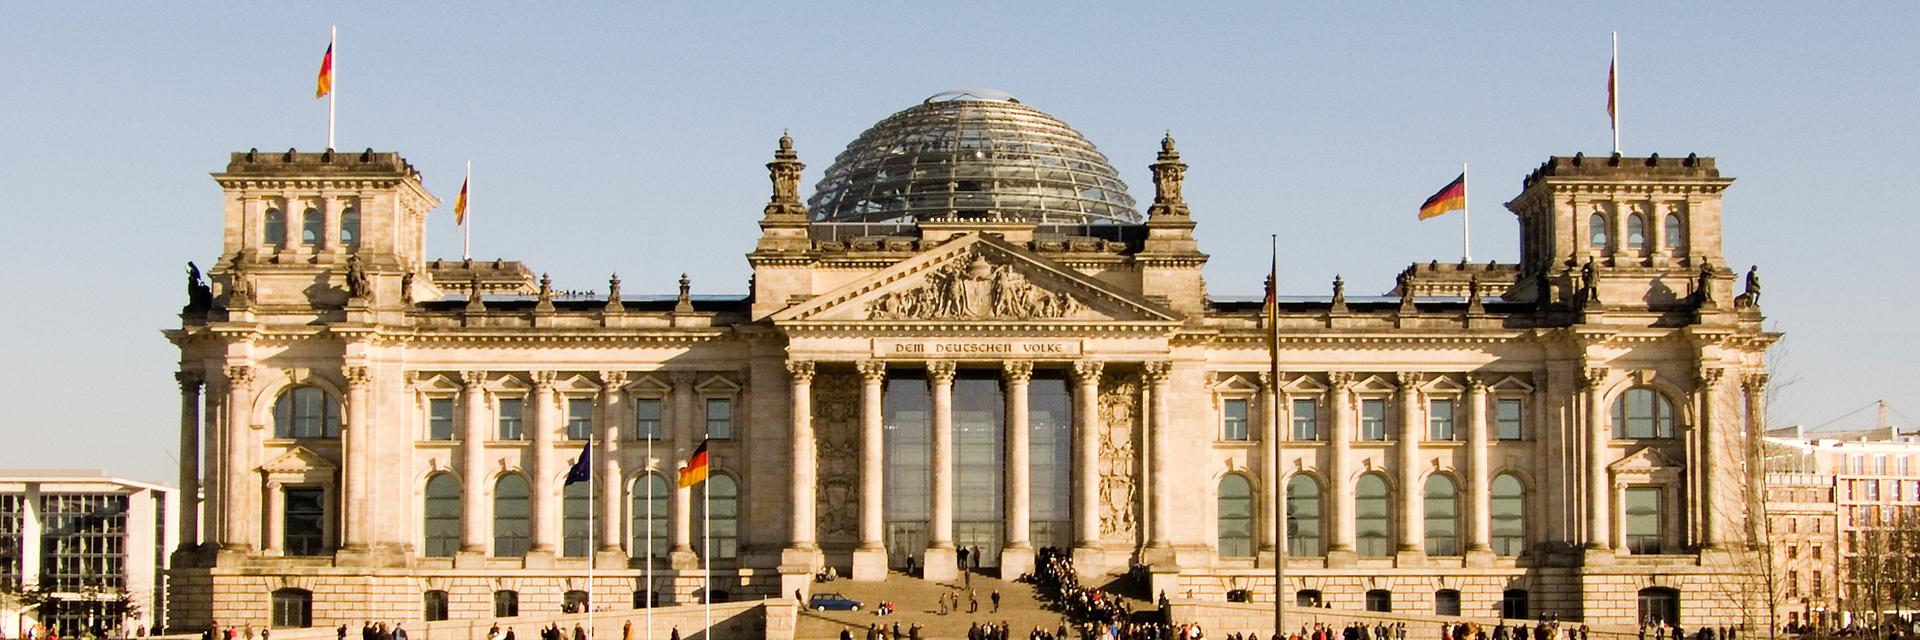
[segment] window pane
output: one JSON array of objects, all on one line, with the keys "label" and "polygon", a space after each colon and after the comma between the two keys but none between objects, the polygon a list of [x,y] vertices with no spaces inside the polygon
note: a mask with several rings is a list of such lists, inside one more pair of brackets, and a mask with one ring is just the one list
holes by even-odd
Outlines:
[{"label": "window pane", "polygon": [[591,545],[589,521],[591,505],[589,501],[589,492],[592,482],[578,482],[564,486],[563,491],[563,547],[562,552],[564,557],[588,557]]},{"label": "window pane", "polygon": [[1435,614],[1443,616],[1460,616],[1460,592],[1448,589],[1436,592],[1435,603]]},{"label": "window pane", "polygon": [[1661,552],[1661,490],[1656,487],[1634,487],[1624,490],[1626,528],[1625,535],[1630,554],[1656,554]]},{"label": "window pane", "polygon": [[494,500],[494,555],[501,557],[521,557],[526,555],[529,546],[530,506],[530,492],[526,480],[517,475],[508,475],[496,482]]},{"label": "window pane", "polygon": [[1360,430],[1362,441],[1386,441],[1386,401],[1382,399],[1368,399],[1361,402]]},{"label": "window pane", "polygon": [[1251,485],[1243,475],[1231,474],[1222,479],[1218,488],[1218,552],[1221,557],[1252,557],[1253,521],[1254,511]]},{"label": "window pane", "polygon": [[494,617],[501,618],[518,617],[518,592],[502,590],[494,592]]},{"label": "window pane", "polygon": [[498,439],[505,441],[521,440],[525,438],[523,420],[524,402],[523,398],[501,398],[499,402],[498,431]]},{"label": "window pane", "polygon": [[[737,556],[738,526],[737,487],[731,477],[720,474],[713,474],[708,481],[698,485],[701,491],[711,492],[707,497],[695,496],[695,500],[700,502],[696,509],[705,508],[710,510],[710,515],[696,522],[709,525],[706,536],[714,560],[731,560]],[[708,549],[700,549],[701,555],[706,555]]]},{"label": "window pane", "polygon": [[265,213],[264,221],[263,240],[262,244],[273,247],[283,247],[286,235],[286,220],[284,212],[277,208],[269,208]]},{"label": "window pane", "polygon": [[1436,441],[1453,441],[1455,437],[1454,414],[1454,401],[1450,399],[1435,399],[1430,402],[1429,413],[1429,438]]},{"label": "window pane", "polygon": [[1638,214],[1633,214],[1628,217],[1627,224],[1627,234],[1626,239],[1628,247],[1635,250],[1642,250],[1646,247],[1645,223],[1644,218]]},{"label": "window pane", "polygon": [[438,474],[427,483],[424,513],[424,554],[430,557],[452,557],[459,548],[462,511],[461,502],[461,490],[458,482],[450,475]]},{"label": "window pane", "polygon": [[324,219],[321,210],[310,208],[303,213],[302,220],[302,244],[309,245],[320,245],[323,238],[324,228]]},{"label": "window pane", "polygon": [[428,438],[432,440],[453,440],[454,404],[451,398],[434,398],[429,400]]},{"label": "window pane", "polygon": [[1297,441],[1318,441],[1317,420],[1317,406],[1315,400],[1303,399],[1292,401],[1292,409],[1293,439]]},{"label": "window pane", "polygon": [[1589,220],[1590,236],[1590,248],[1603,250],[1607,248],[1608,242],[1608,236],[1605,217],[1597,213],[1590,216]]},{"label": "window pane", "polygon": [[1521,440],[1523,436],[1522,423],[1522,401],[1517,399],[1499,399],[1496,404],[1497,436],[1498,440]]},{"label": "window pane", "polygon": [[1248,401],[1244,399],[1225,399],[1222,406],[1222,439],[1232,441],[1243,441],[1248,440]]},{"label": "window pane", "polygon": [[1665,217],[1664,241],[1666,246],[1670,247],[1673,253],[1678,254],[1686,252],[1688,244],[1680,216],[1676,214],[1670,214]]},{"label": "window pane", "polygon": [[650,474],[642,477],[633,492],[630,553],[637,558],[650,549],[652,558],[665,559],[668,553],[669,528],[668,515],[671,498],[666,480],[658,475]]},{"label": "window pane", "polygon": [[635,421],[634,428],[634,440],[659,440],[662,436],[662,400],[658,398],[638,398],[633,401],[633,408]]},{"label": "window pane", "polygon": [[1524,489],[1519,480],[1510,475],[1503,475],[1495,478],[1491,484],[1490,499],[1490,543],[1495,554],[1503,556],[1518,556],[1524,551],[1525,543],[1524,510]]},{"label": "window pane", "polygon": [[1390,555],[1388,493],[1385,481],[1375,474],[1362,477],[1356,484],[1355,516],[1356,551],[1359,555],[1379,557]]},{"label": "window pane", "polygon": [[1322,554],[1322,528],[1320,487],[1312,477],[1297,474],[1288,482],[1287,495],[1287,520],[1288,554],[1303,556],[1317,556]]},{"label": "window pane", "polygon": [[1430,555],[1452,556],[1460,554],[1458,542],[1458,502],[1454,483],[1445,476],[1436,475],[1429,478],[1425,487],[1424,508],[1426,552]]},{"label": "window pane", "polygon": [[592,399],[572,398],[567,400],[567,436],[569,440],[583,441],[592,439],[593,403]]},{"label": "window pane", "polygon": [[446,591],[438,590],[432,590],[425,593],[423,599],[423,617],[427,622],[448,620],[448,595]]},{"label": "window pane", "polygon": [[290,488],[283,489],[283,551],[290,556],[315,556],[324,553],[323,543],[325,528],[325,515],[323,490],[318,488]]},{"label": "window pane", "polygon": [[341,215],[341,222],[340,239],[342,244],[349,247],[357,247],[359,243],[360,229],[360,215],[357,208],[346,208]]},{"label": "window pane", "polygon": [[733,434],[732,423],[732,404],[730,399],[711,398],[706,401],[707,437],[714,439],[731,439]]}]

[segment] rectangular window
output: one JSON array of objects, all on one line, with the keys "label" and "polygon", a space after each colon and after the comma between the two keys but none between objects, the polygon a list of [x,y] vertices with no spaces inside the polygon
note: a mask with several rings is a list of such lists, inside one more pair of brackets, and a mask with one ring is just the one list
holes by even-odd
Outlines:
[{"label": "rectangular window", "polygon": [[1877,475],[1887,475],[1888,468],[1887,463],[1887,458],[1885,455],[1876,456],[1876,464],[1875,466]]},{"label": "rectangular window", "polygon": [[126,589],[126,566],[129,498],[125,495],[105,494],[44,494],[39,498],[42,517],[39,585],[60,592],[78,592],[89,590],[120,591]]},{"label": "rectangular window", "polygon": [[1225,399],[1222,404],[1222,426],[1221,439],[1229,441],[1249,441],[1249,402],[1245,399]]},{"label": "rectangular window", "polygon": [[732,403],[730,399],[722,398],[709,398],[706,402],[706,437],[712,439],[731,439],[733,434]]},{"label": "rectangular window", "polygon": [[1386,441],[1386,401],[1382,399],[1367,399],[1361,401],[1360,424],[1360,440],[1365,441]]},{"label": "rectangular window", "polygon": [[579,441],[590,440],[592,436],[593,420],[593,400],[582,398],[569,398],[567,402],[566,433],[569,440]]},{"label": "rectangular window", "polygon": [[429,400],[428,440],[452,440],[454,431],[454,401],[449,398],[433,398]]},{"label": "rectangular window", "polygon": [[1625,514],[1625,537],[1630,554],[1661,554],[1661,490],[1656,487],[1631,487],[1624,490]]},{"label": "rectangular window", "polygon": [[1904,476],[1911,475],[1911,459],[1907,457],[1901,457],[1898,461],[1898,474]]},{"label": "rectangular window", "polygon": [[1509,441],[1515,441],[1523,439],[1522,417],[1522,401],[1518,399],[1499,399],[1496,403],[1496,436],[1498,440]]},{"label": "rectangular window", "polygon": [[305,245],[318,247],[322,244],[324,229],[324,215],[319,209],[309,208],[303,213],[302,224],[301,243]]},{"label": "rectangular window", "polygon": [[350,206],[341,212],[340,233],[340,240],[343,245],[349,247],[357,247],[359,243],[361,224],[360,214],[357,208]]},{"label": "rectangular window", "polygon": [[638,398],[633,401],[634,423],[634,440],[660,440],[662,436],[662,400],[658,398]]},{"label": "rectangular window", "polygon": [[1880,482],[1876,480],[1870,480],[1865,483],[1866,489],[1866,499],[1869,501],[1878,501],[1880,498]]},{"label": "rectangular window", "polygon": [[1820,598],[1824,596],[1823,583],[1823,572],[1816,571],[1810,574],[1810,582],[1812,597],[1816,598]]},{"label": "rectangular window", "polygon": [[322,489],[309,487],[288,487],[283,490],[283,540],[284,552],[290,556],[315,556],[324,554],[323,544],[325,527],[324,493]]},{"label": "rectangular window", "polygon": [[1450,399],[1435,399],[1430,401],[1429,412],[1429,439],[1436,441],[1452,441],[1456,439],[1454,416],[1454,401]]},{"label": "rectangular window", "polygon": [[1319,440],[1317,424],[1317,405],[1315,400],[1307,399],[1297,399],[1292,401],[1292,439],[1296,441],[1315,441]]},{"label": "rectangular window", "polygon": [[498,439],[504,441],[516,441],[525,439],[523,418],[524,404],[524,398],[501,398],[498,403]]},{"label": "rectangular window", "polygon": [[20,559],[18,555],[21,551],[20,541],[26,509],[24,494],[0,494],[0,593],[13,593],[18,591],[22,584]]}]

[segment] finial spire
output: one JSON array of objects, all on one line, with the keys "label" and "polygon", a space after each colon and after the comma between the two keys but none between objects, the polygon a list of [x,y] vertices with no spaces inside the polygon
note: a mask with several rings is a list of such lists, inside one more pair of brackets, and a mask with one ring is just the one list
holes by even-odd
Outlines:
[{"label": "finial spire", "polygon": [[798,160],[791,136],[783,130],[773,161],[767,164],[773,188],[772,196],[765,210],[766,215],[785,214],[804,215],[804,208],[801,204],[798,190],[802,172],[806,166]]},{"label": "finial spire", "polygon": [[1181,192],[1187,166],[1181,159],[1169,129],[1161,142],[1161,149],[1154,163],[1150,165],[1155,185],[1155,200],[1149,211],[1149,220],[1168,216],[1184,218],[1191,215]]}]

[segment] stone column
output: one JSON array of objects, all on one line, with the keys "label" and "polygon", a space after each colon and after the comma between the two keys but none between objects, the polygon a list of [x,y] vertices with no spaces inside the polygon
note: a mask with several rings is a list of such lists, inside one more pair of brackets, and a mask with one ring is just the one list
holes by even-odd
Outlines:
[{"label": "stone column", "polygon": [[[1170,452],[1173,440],[1167,406],[1171,364],[1162,360],[1144,363],[1143,371],[1149,392],[1149,416],[1148,433],[1151,444],[1149,475],[1149,485],[1151,489],[1151,520],[1147,547],[1155,549],[1169,549],[1171,545],[1173,510],[1170,506],[1173,502],[1171,476],[1174,472],[1175,463]],[[1162,556],[1165,561],[1173,561],[1169,553]]]},{"label": "stone column", "polygon": [[[1751,461],[1762,461],[1764,452],[1760,444],[1767,428],[1766,392],[1770,382],[1770,374],[1760,371],[1745,374],[1742,381],[1747,419],[1747,432],[1744,436],[1746,458]],[[1746,491],[1748,517],[1745,524],[1751,536],[1757,539],[1762,525],[1757,514],[1764,514],[1763,491]],[[1763,487],[1765,480],[1764,465],[1755,462],[1745,465],[1747,487]],[[1707,497],[1710,504],[1718,498]]]},{"label": "stone column", "polygon": [[1072,372],[1075,388],[1073,395],[1072,477],[1073,489],[1074,538],[1076,563],[1085,569],[1093,564],[1092,557],[1101,541],[1099,482],[1099,457],[1100,443],[1098,386],[1103,367],[1102,362],[1084,360],[1074,362]]},{"label": "stone column", "polygon": [[484,386],[487,376],[486,371],[464,371],[460,375],[463,386],[462,396],[463,428],[461,445],[462,459],[462,529],[460,555],[477,557],[486,555],[488,543],[488,519],[482,515],[489,512],[484,500],[487,493],[488,475],[486,467],[485,448],[487,430],[486,393]]},{"label": "stone column", "polygon": [[1490,553],[1490,443],[1487,415],[1488,395],[1485,378],[1471,374],[1468,378],[1467,408],[1467,453],[1466,494],[1469,500],[1466,522],[1467,536],[1466,553],[1470,559],[1484,561]]},{"label": "stone column", "polygon": [[201,397],[204,380],[200,372],[180,371],[175,376],[181,391],[181,402],[178,469],[180,486],[178,539],[180,550],[193,549],[199,544],[200,445],[199,441]]},{"label": "stone column", "polygon": [[557,470],[554,454],[555,432],[564,425],[556,401],[554,386],[556,375],[554,371],[537,371],[530,374],[533,390],[530,398],[533,435],[531,522],[531,544],[529,556],[549,560],[557,553],[560,534],[559,507],[556,499],[555,474]]},{"label": "stone column", "polygon": [[346,465],[346,485],[341,503],[343,528],[342,551],[365,552],[372,537],[373,518],[372,495],[374,427],[369,416],[370,370],[364,366],[347,366],[342,371],[347,383],[346,413],[347,423],[343,430],[343,455]]},{"label": "stone column", "polygon": [[1276,500],[1279,496],[1278,479],[1283,472],[1279,446],[1282,441],[1278,424],[1279,418],[1282,414],[1277,395],[1277,386],[1270,373],[1263,372],[1258,375],[1260,391],[1260,440],[1263,464],[1260,471],[1261,485],[1255,505],[1257,520],[1255,538],[1258,542],[1258,555],[1271,556],[1275,551],[1277,545],[1275,519],[1282,516]]},{"label": "stone column", "polygon": [[927,373],[931,388],[932,420],[932,486],[929,546],[924,555],[923,579],[936,582],[955,580],[959,575],[953,533],[953,485],[952,385],[957,371],[953,362],[928,362]]},{"label": "stone column", "polygon": [[1716,433],[1719,416],[1715,406],[1724,369],[1716,368],[1701,368],[1696,384],[1696,392],[1699,402],[1699,447],[1697,501],[1696,511],[1699,518],[1700,547],[1711,549],[1719,547],[1722,540],[1720,534],[1721,518],[1713,506],[1719,504],[1714,493],[1718,485],[1719,457],[1725,454],[1720,434]]},{"label": "stone column", "polygon": [[248,365],[228,365],[225,371],[228,382],[226,428],[222,436],[224,457],[220,464],[225,471],[221,478],[221,529],[218,541],[223,551],[251,552],[254,548],[249,529],[249,516],[258,513],[248,506],[251,464],[250,413],[250,401],[252,394],[253,368]]},{"label": "stone column", "polygon": [[1023,361],[1003,362],[1003,375],[1006,397],[1005,409],[1006,447],[1004,456],[1007,478],[1005,497],[1006,542],[1001,553],[1000,564],[1002,576],[1018,576],[1033,570],[1035,551],[1030,538],[1030,412],[1029,391],[1033,365]]},{"label": "stone column", "polygon": [[1424,378],[1421,373],[1403,372],[1397,375],[1400,425],[1396,450],[1400,489],[1397,495],[1400,526],[1398,546],[1399,553],[1416,557],[1401,559],[1416,561],[1425,554],[1424,539],[1423,486],[1419,450],[1423,432],[1420,384]]},{"label": "stone column", "polygon": [[791,433],[789,441],[792,469],[790,501],[789,542],[786,550],[804,552],[810,556],[818,547],[816,541],[816,521],[817,451],[812,421],[811,382],[815,373],[814,362],[794,360],[785,363],[791,378]]},{"label": "stone column", "polygon": [[621,395],[628,376],[625,371],[602,371],[600,375],[602,387],[600,397],[600,450],[597,454],[598,476],[597,499],[599,512],[598,529],[597,564],[626,568],[626,556],[622,552],[622,540],[621,531],[624,475],[620,464],[623,424],[632,424],[623,409]]},{"label": "stone column", "polygon": [[[696,403],[695,372],[677,371],[670,374],[672,407],[671,416],[672,459],[676,469],[686,464],[693,448],[692,434],[695,427],[694,416]],[[691,547],[691,489],[678,485],[677,473],[668,479],[672,484],[672,497],[670,508],[671,548],[669,554],[670,564],[675,568],[697,568],[698,561]]]},{"label": "stone column", "polygon": [[888,566],[887,550],[884,545],[884,420],[883,405],[886,364],[881,361],[864,361],[857,365],[862,381],[860,467],[860,504],[859,543],[853,553],[852,579],[862,581],[885,580]]},{"label": "stone column", "polygon": [[1328,373],[1333,419],[1328,435],[1329,459],[1327,476],[1328,498],[1327,517],[1332,524],[1332,539],[1327,550],[1330,564],[1343,561],[1350,564],[1354,556],[1355,546],[1355,526],[1353,519],[1355,504],[1351,479],[1351,451],[1355,423],[1351,391],[1352,373],[1335,371]]},{"label": "stone column", "polygon": [[323,197],[321,201],[321,208],[323,216],[323,224],[321,246],[328,252],[338,252],[340,248],[340,228],[342,204],[337,197]]},{"label": "stone column", "polygon": [[282,546],[284,535],[282,528],[285,520],[283,487],[279,481],[267,481],[264,499],[264,532],[261,550],[263,555],[276,556],[283,555],[285,551]]},{"label": "stone column", "polygon": [[1610,440],[1610,426],[1607,422],[1603,394],[1603,385],[1608,375],[1607,368],[1591,367],[1586,370],[1583,381],[1587,415],[1586,430],[1588,434],[1587,455],[1587,509],[1588,527],[1586,547],[1593,550],[1611,550],[1613,540],[1609,534],[1611,507],[1606,451]]}]

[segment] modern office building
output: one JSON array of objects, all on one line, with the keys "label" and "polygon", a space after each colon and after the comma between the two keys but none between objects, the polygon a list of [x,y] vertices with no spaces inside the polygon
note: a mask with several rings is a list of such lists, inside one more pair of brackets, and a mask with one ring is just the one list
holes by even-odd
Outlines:
[{"label": "modern office building", "polygon": [[1833,627],[1872,613],[1920,613],[1920,434],[1904,434],[1884,421],[1884,404],[1881,426],[1865,430],[1808,432],[1796,427],[1771,431],[1765,441],[1770,551],[1776,564],[1775,588],[1783,621]]},{"label": "modern office building", "polygon": [[[1272,321],[1259,298],[1214,294],[1259,291],[1259,276],[1218,286],[1202,277],[1201,229],[1209,217],[1247,213],[1192,210],[1181,194],[1186,165],[1172,137],[1162,139],[1144,212],[1095,145],[1058,119],[1006,95],[942,93],[881,120],[844,149],[804,201],[798,151],[784,135],[767,165],[773,188],[745,256],[754,273],[743,295],[631,295],[612,277],[601,295],[566,295],[522,261],[438,259],[424,254],[425,224],[440,203],[402,156],[381,152],[237,152],[214,178],[223,191],[223,249],[167,337],[180,348],[182,483],[188,496],[204,489],[205,538],[184,538],[173,581],[175,624],[331,625],[368,619],[504,616],[587,600],[599,606],[696,601],[710,560],[716,599],[789,595],[825,564],[862,581],[917,563],[928,580],[952,580],[963,547],[1008,576],[1029,569],[1039,547],[1069,548],[1084,575],[1144,568],[1154,592],[1223,599],[1229,590],[1358,609],[1573,618],[1627,624],[1651,615],[1692,625],[1755,623],[1754,508],[1767,346],[1757,276],[1741,274],[1721,248],[1723,177],[1711,157],[1553,157],[1514,181],[1518,264],[1412,263],[1387,295],[1349,295],[1336,278],[1329,293],[1279,296]],[[711,479],[681,490],[676,471],[707,441]],[[567,484],[568,469],[591,448],[592,481]],[[1288,582],[1276,590],[1271,563],[1285,546]],[[1277,334],[1279,376],[1270,374],[1268,340]],[[1362,245],[1362,237],[1289,239]]]},{"label": "modern office building", "polygon": [[9,637],[21,637],[38,623],[66,637],[85,631],[121,631],[131,636],[137,627],[150,629],[165,616],[165,577],[170,552],[177,544],[178,498],[171,488],[111,477],[100,471],[50,470],[0,470],[0,628]]}]

